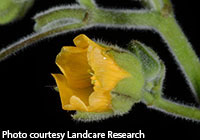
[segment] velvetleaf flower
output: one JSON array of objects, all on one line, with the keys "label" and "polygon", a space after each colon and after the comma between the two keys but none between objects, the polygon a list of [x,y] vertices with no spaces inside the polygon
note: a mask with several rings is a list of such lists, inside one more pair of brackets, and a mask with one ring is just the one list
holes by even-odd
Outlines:
[{"label": "velvetleaf flower", "polygon": [[52,75],[56,81],[62,104],[62,108],[69,111],[73,110],[77,112],[73,115],[72,115],[74,119],[78,120],[89,121],[98,120],[108,118],[117,115],[122,115],[130,111],[133,105],[141,100],[143,88],[145,84],[145,78],[144,73],[143,66],[141,62],[136,55],[127,51],[114,46],[110,46],[100,43],[96,43],[83,34],[80,34],[73,40],[76,47],[72,46],[64,46],[59,53],[56,58],[56,63],[59,68],[63,74],[52,74]]}]

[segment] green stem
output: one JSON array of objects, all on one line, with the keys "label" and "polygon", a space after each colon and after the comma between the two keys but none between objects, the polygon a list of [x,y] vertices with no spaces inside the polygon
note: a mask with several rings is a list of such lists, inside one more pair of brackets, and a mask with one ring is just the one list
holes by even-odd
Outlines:
[{"label": "green stem", "polygon": [[78,23],[74,24],[68,25],[58,28],[43,32],[39,33],[33,33],[32,35],[28,36],[22,40],[19,41],[11,45],[6,48],[1,50],[0,53],[0,61],[4,60],[6,58],[12,54],[26,47],[27,46],[31,45],[31,44],[36,42],[42,39],[49,37],[53,35],[55,35],[59,33],[63,33],[69,30],[70,32],[70,29],[79,29],[85,26],[85,24],[83,23]]},{"label": "green stem", "polygon": [[190,119],[200,121],[200,109],[194,108],[196,107],[191,107],[184,105],[183,105],[176,103],[173,102],[168,100],[161,97],[157,98],[154,98],[152,94],[150,93],[145,92],[143,98],[144,96],[144,102],[150,107],[152,107],[159,110],[164,112],[167,113],[181,117],[185,117],[186,119]]},{"label": "green stem", "polygon": [[113,25],[117,26],[122,27],[126,26],[136,28],[144,27],[149,28],[153,28],[160,33],[160,34],[166,42],[175,59],[180,66],[187,79],[189,85],[195,94],[199,99],[200,101],[200,63],[198,58],[187,39],[174,18],[173,14],[167,15],[170,13],[162,12],[137,12],[112,11],[108,10],[99,9],[94,13],[96,14],[93,19],[93,22],[97,24],[101,24],[105,26],[108,26],[113,27]]},{"label": "green stem", "polygon": [[188,82],[188,83],[193,91],[193,92],[197,94],[199,100],[200,98],[200,64],[199,59],[192,48],[191,44],[190,44],[182,31],[180,27],[176,22],[174,18],[168,18],[161,20],[164,22],[160,22],[160,24],[155,26],[156,28],[161,34],[168,45],[170,50],[174,56],[174,57],[178,63]]},{"label": "green stem", "polygon": [[153,26],[155,21],[157,21],[156,19],[157,17],[156,12],[150,12],[146,11],[140,12],[132,12],[118,11],[114,11],[102,9],[98,9],[94,12],[92,13],[95,14],[91,17],[93,17],[91,22],[94,24],[100,24],[105,26],[109,26],[114,27],[111,25],[118,25],[124,27],[128,26],[133,27],[133,26],[137,27],[139,26],[144,27],[148,26]]}]

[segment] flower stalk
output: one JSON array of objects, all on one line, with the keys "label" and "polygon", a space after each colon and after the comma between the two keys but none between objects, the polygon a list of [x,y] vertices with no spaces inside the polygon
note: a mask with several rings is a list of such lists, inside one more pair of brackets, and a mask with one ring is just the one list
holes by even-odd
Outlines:
[{"label": "flower stalk", "polygon": [[147,103],[147,107],[161,111],[168,114],[171,114],[172,116],[184,118],[186,119],[200,121],[200,109],[193,107],[181,104],[165,99],[161,97],[156,98],[150,93],[146,92],[142,95],[144,95],[143,101],[146,105]]}]

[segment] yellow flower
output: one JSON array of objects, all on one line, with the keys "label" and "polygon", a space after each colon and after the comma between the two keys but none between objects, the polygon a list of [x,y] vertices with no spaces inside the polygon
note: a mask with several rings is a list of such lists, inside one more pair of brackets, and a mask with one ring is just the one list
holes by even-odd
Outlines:
[{"label": "yellow flower", "polygon": [[154,51],[137,41],[132,41],[129,45],[129,51],[120,48],[116,46],[109,46],[95,43],[82,33],[73,40],[76,47],[72,46],[63,47],[61,51],[57,56],[56,63],[63,74],[52,74],[56,81],[62,104],[62,108],[65,110],[74,110],[77,112],[72,115],[73,119],[83,121],[95,121],[109,118],[115,116],[121,116],[129,112],[134,104],[140,102],[143,98],[144,92],[155,93],[159,90],[160,91],[165,72],[164,65]]},{"label": "yellow flower", "polygon": [[111,56],[106,53],[110,50],[110,48],[104,47],[96,43],[91,40],[85,35],[81,34],[73,40],[76,47],[72,46],[67,46],[62,48],[61,52],[57,55],[56,62],[63,74],[52,74],[56,81],[59,91],[62,104],[62,108],[65,110],[75,110],[85,112],[104,112],[108,111],[112,109],[112,101],[111,92],[121,80],[125,78],[130,77],[130,73],[126,71],[120,67],[118,65]]}]

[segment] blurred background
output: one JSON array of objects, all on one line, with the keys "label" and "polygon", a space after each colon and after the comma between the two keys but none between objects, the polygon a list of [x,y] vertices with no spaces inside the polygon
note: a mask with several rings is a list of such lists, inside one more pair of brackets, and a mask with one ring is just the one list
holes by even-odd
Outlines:
[{"label": "blurred background", "polygon": [[[135,105],[130,113],[121,117],[117,117],[98,122],[86,123],[73,121],[70,115],[73,112],[68,112],[61,109],[61,106],[59,94],[53,90],[55,82],[50,73],[58,73],[59,70],[55,63],[55,56],[59,53],[62,46],[68,46],[73,45],[72,39],[79,34],[83,33],[91,38],[104,40],[109,43],[116,44],[121,47],[126,48],[126,44],[132,39],[141,41],[155,50],[164,62],[167,68],[166,77],[164,84],[164,89],[165,97],[181,103],[192,105],[197,105],[184,78],[168,50],[166,45],[161,38],[158,33],[146,30],[142,30],[121,29],[117,28],[113,29],[100,27],[95,27],[82,31],[72,32],[43,40],[28,47],[5,60],[0,63],[0,114],[1,118],[0,123],[0,129],[13,131],[38,132],[46,132],[50,131],[55,132],[65,132],[68,130],[72,132],[83,132],[87,129],[91,132],[106,132],[110,130],[117,132],[136,132],[140,130],[146,134],[146,138],[152,138],[161,137],[157,135],[162,135],[166,138],[179,137],[183,136],[188,138],[195,137],[200,137],[200,123],[189,121],[179,118],[175,118],[154,110],[148,109],[144,104],[140,103]],[[24,18],[9,24],[0,27],[0,48],[4,48],[8,45],[33,32],[33,28],[34,22],[32,18],[35,14],[57,5],[68,4],[73,4],[76,0],[36,0],[33,6],[28,12]],[[198,48],[200,44],[199,34],[200,28],[199,14],[198,1],[178,1],[172,0],[176,17],[184,32],[193,46],[199,57],[200,55],[200,49]],[[107,1],[97,0],[96,1],[100,7],[108,8],[141,9],[141,4],[135,0],[111,0]]]}]

